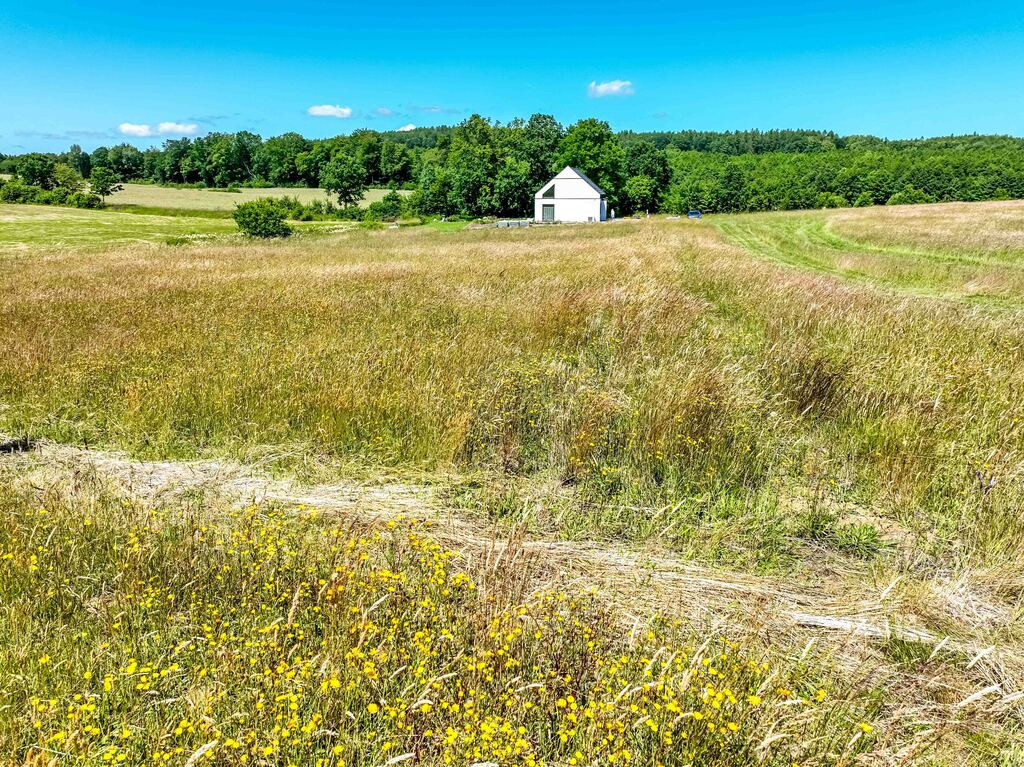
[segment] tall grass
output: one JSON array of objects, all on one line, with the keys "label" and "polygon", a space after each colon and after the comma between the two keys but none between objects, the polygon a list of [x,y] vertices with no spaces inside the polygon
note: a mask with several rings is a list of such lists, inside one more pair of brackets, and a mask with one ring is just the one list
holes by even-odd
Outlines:
[{"label": "tall grass", "polygon": [[878,736],[876,714],[887,706],[801,660],[779,657],[740,637],[693,633],[686,625],[656,617],[627,629],[622,620],[592,595],[533,588],[522,565],[470,570],[416,522],[393,522],[381,529],[342,526],[309,510],[299,515],[271,507],[252,507],[223,514],[197,508],[153,511],[102,494],[82,500],[56,492],[41,500],[0,485],[0,746],[0,760],[7,764],[260,765],[502,764],[515,765],[571,764],[847,765],[897,733]]},{"label": "tall grass", "polygon": [[778,529],[792,532],[784,498],[824,487],[830,497],[865,506],[920,535],[926,548],[982,564],[1015,560],[1024,540],[1018,530],[1024,454],[1024,331],[1016,311],[992,312],[961,301],[906,294],[755,259],[707,226],[670,222],[520,230],[361,232],[295,243],[118,248],[92,255],[64,252],[7,262],[0,281],[0,429],[81,443],[119,445],[145,456],[247,451],[269,443],[298,442],[312,450],[381,466],[483,470],[513,477],[544,475],[597,505],[654,506],[689,500],[683,525],[699,528],[722,513],[741,522],[769,507]]}]

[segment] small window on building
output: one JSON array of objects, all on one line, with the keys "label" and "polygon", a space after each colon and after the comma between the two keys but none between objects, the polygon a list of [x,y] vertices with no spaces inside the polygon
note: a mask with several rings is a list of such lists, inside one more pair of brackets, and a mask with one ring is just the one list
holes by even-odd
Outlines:
[{"label": "small window on building", "polygon": [[546,204],[542,206],[542,222],[554,222],[555,218],[555,206],[552,204]]},{"label": "small window on building", "polygon": [[553,183],[549,188],[544,191],[542,195],[543,198],[555,198],[555,186]]}]

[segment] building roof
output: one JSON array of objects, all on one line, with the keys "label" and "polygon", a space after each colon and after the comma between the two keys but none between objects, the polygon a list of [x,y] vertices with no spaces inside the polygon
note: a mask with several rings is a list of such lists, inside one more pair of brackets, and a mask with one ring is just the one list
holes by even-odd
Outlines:
[{"label": "building roof", "polygon": [[535,197],[540,195],[550,184],[560,178],[564,178],[567,171],[570,172],[586,183],[592,190],[602,197],[605,196],[605,192],[580,170],[574,167],[567,166],[547,182],[536,192]]},{"label": "building roof", "polygon": [[567,166],[567,169],[572,171],[575,173],[598,193],[601,195],[605,194],[604,190],[597,185],[584,173],[575,167]]}]

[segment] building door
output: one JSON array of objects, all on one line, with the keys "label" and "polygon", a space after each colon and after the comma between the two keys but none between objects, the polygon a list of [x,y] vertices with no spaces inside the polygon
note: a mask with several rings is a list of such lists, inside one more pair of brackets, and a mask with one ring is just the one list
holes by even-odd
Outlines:
[{"label": "building door", "polygon": [[542,207],[542,222],[555,222],[555,206],[552,204],[544,204]]}]

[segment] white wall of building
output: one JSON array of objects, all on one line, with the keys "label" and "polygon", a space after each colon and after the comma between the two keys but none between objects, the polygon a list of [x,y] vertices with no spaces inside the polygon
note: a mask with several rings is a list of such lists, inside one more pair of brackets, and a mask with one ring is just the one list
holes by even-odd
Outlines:
[{"label": "white wall of building", "polygon": [[[588,181],[580,177],[570,168],[566,168],[535,194],[535,221],[540,222],[544,221],[543,214],[545,205],[554,205],[554,222],[574,222],[603,221],[606,217],[606,202]],[[543,194],[553,183],[555,187],[555,197],[544,197]]]},{"label": "white wall of building", "polygon": [[535,220],[539,222],[543,221],[543,205],[554,205],[554,222],[577,222],[600,221],[604,220],[603,209],[603,201],[599,199],[564,199],[560,198],[548,199],[536,198],[535,203]]}]

